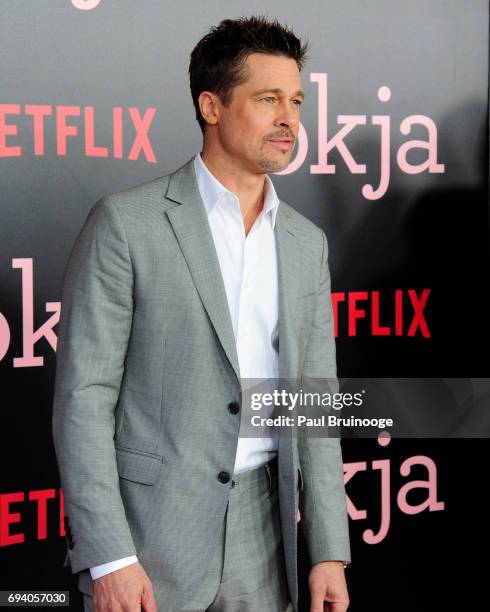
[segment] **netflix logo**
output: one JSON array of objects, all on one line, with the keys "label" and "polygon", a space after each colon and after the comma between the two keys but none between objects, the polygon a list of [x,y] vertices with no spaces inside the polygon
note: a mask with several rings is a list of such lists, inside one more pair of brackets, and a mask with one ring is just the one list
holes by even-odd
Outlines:
[{"label": "netflix logo", "polygon": [[[152,107],[141,111],[135,107],[124,108],[117,106],[112,108],[110,130],[110,142],[107,136],[107,127],[104,128],[104,137],[99,140],[95,128],[95,111],[93,106],[71,106],[61,105],[57,106],[29,104],[0,104],[0,158],[20,157],[26,153],[23,147],[15,143],[15,137],[19,136],[20,123],[24,134],[32,138],[32,147],[28,150],[36,156],[42,156],[54,153],[59,156],[68,156],[70,144],[75,139],[82,139],[85,157],[92,157],[137,160],[142,156],[148,163],[156,163],[157,160],[150,140],[149,131],[157,110]],[[45,151],[45,136],[46,130],[54,131],[56,151]],[[123,133],[129,134],[133,140],[128,149],[123,147]]]},{"label": "netflix logo", "polygon": [[[425,316],[425,311],[431,290],[426,288],[419,291],[412,289],[397,289],[390,295],[386,293],[381,296],[379,291],[332,292],[332,301],[334,320],[335,337],[342,335],[353,336],[363,335],[378,336],[403,336],[412,337],[417,335],[426,339],[431,338],[429,327]],[[339,318],[344,322],[339,324]]]},{"label": "netflix logo", "polygon": [[55,519],[60,537],[65,535],[64,520],[64,501],[62,489],[49,488],[41,490],[32,490],[25,493],[21,491],[0,494],[0,548],[26,542],[23,526],[23,514],[30,514],[34,509],[36,516],[37,529],[35,534],[29,534],[29,539],[46,540],[48,536],[48,526]]}]

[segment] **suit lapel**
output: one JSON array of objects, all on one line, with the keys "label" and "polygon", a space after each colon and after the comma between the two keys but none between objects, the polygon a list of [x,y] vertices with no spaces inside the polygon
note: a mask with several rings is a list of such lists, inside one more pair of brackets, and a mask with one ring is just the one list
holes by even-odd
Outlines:
[{"label": "suit lapel", "polygon": [[299,294],[299,281],[301,277],[301,251],[290,214],[286,207],[282,202],[278,209],[275,226],[278,267],[279,301],[279,378],[293,378],[297,376],[298,358],[297,341],[295,331],[295,322],[297,301]]},{"label": "suit lapel", "polygon": [[206,213],[199,191],[194,171],[193,158],[170,176],[166,197],[180,204],[166,212],[189,268],[198,292],[223,349],[229,360],[239,380],[240,378],[239,365],[231,318],[218,258]]}]

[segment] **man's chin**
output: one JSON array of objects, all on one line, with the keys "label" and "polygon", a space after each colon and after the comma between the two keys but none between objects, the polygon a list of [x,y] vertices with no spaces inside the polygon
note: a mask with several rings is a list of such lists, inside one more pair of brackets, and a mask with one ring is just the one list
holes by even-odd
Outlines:
[{"label": "man's chin", "polygon": [[258,167],[263,171],[268,172],[279,172],[285,169],[289,165],[290,161],[290,155],[282,157],[284,159],[276,159],[269,157],[264,157],[259,160]]}]

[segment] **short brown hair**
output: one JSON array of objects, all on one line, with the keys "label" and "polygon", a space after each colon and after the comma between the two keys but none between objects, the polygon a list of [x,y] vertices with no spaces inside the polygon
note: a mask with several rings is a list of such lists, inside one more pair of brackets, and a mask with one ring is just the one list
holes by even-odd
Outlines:
[{"label": "short brown hair", "polygon": [[199,107],[198,98],[202,91],[210,91],[218,95],[223,105],[228,106],[232,99],[232,88],[247,81],[248,75],[243,64],[251,53],[260,53],[285,56],[295,60],[300,71],[303,67],[309,43],[304,43],[286,26],[281,25],[276,19],[268,19],[262,15],[222,20],[218,26],[213,26],[209,31],[196,45],[191,54],[189,68],[190,86],[197,119],[203,133],[205,124]]}]

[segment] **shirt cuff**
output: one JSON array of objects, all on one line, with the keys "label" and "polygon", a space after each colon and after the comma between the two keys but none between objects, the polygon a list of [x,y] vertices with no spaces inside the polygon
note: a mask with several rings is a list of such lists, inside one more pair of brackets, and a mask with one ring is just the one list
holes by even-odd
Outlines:
[{"label": "shirt cuff", "polygon": [[90,572],[92,580],[99,578],[109,573],[139,561],[135,555],[133,555],[111,562],[110,562],[93,567],[90,568]]}]

